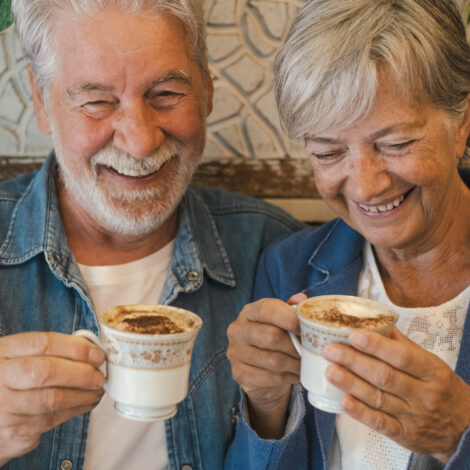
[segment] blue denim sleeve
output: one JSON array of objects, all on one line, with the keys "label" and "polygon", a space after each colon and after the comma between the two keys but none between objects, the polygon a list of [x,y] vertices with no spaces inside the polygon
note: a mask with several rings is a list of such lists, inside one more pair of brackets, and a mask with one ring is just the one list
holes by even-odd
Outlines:
[{"label": "blue denim sleeve", "polygon": [[271,248],[267,248],[263,253],[258,264],[253,295],[253,302],[262,298],[282,298],[280,292],[276,292],[276,289],[273,285],[273,281],[272,277],[275,273],[276,270],[274,266],[269,266],[269,262],[270,258],[268,254]]},{"label": "blue denim sleeve", "polygon": [[451,470],[470,469],[470,427],[468,427],[462,437],[456,452],[448,463],[445,467],[445,470]]},{"label": "blue denim sleeve", "polygon": [[235,437],[226,454],[224,470],[283,470],[287,468],[294,468],[298,470],[305,470],[309,469],[308,457],[307,436],[304,425],[305,407],[300,386],[294,386],[291,399],[290,412],[285,435],[278,440],[260,438],[250,426],[248,417],[246,413],[245,397],[242,398],[241,411],[241,417],[237,427]]},{"label": "blue denim sleeve", "polygon": [[[292,468],[298,470],[309,470],[309,449],[307,444],[308,440],[305,425],[305,416],[306,412],[301,385],[293,386],[289,408],[289,415],[284,436],[278,440],[260,438],[250,426],[250,422],[246,407],[246,396],[242,391],[242,398],[240,408],[241,414],[234,438],[226,454],[224,470],[283,470]],[[276,256],[270,256],[271,246],[263,254],[258,265],[253,301],[263,298],[282,298],[283,294],[279,286],[279,271],[277,264]]]}]

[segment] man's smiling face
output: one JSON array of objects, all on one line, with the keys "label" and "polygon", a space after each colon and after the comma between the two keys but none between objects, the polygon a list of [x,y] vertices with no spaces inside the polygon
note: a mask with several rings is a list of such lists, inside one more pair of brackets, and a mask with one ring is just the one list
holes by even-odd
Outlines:
[{"label": "man's smiling face", "polygon": [[84,15],[63,15],[54,28],[56,52],[57,73],[50,83],[45,104],[35,91],[36,108],[41,129],[52,133],[62,180],[64,199],[76,209],[87,214],[106,231],[130,234],[144,234],[155,230],[174,212],[198,163],[204,147],[206,115],[211,111],[212,86],[209,78],[204,80],[199,66],[191,56],[189,37],[180,21],[169,14],[133,16],[124,15],[118,10],[109,9],[92,18]]}]

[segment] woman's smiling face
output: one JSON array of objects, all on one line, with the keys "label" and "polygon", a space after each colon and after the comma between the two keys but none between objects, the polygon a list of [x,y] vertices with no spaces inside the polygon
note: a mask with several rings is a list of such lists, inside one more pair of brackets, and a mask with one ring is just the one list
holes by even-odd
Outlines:
[{"label": "woman's smiling face", "polygon": [[337,215],[362,234],[376,247],[406,249],[433,243],[448,226],[445,222],[456,215],[453,207],[461,189],[457,168],[457,160],[463,155],[470,128],[468,115],[461,123],[453,121],[444,110],[423,102],[412,102],[385,73],[379,73],[379,85],[374,107],[365,119],[346,129],[318,135],[310,134],[305,136],[307,151],[313,166],[317,188],[325,201]]}]

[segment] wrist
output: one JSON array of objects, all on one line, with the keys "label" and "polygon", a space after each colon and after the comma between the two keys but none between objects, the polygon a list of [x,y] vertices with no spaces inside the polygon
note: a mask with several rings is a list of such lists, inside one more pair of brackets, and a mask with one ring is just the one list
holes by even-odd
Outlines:
[{"label": "wrist", "polygon": [[251,426],[256,433],[263,439],[279,439],[283,437],[288,417],[288,408],[290,397],[290,389],[289,392],[274,401],[252,401],[248,396],[247,403],[247,410],[249,414]]}]

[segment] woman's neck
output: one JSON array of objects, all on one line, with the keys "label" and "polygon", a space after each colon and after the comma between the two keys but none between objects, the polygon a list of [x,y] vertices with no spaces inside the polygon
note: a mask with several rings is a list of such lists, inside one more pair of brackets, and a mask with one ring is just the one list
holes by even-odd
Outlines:
[{"label": "woman's neck", "polygon": [[439,305],[455,297],[467,287],[470,283],[470,191],[465,190],[455,208],[454,215],[446,218],[444,226],[437,230],[433,237],[416,246],[399,249],[383,249],[374,245],[374,251],[379,271],[387,293],[390,299],[397,305],[405,307],[422,307]]}]

